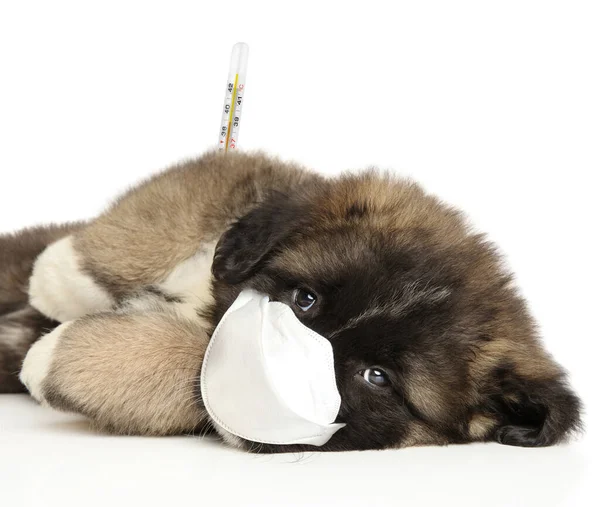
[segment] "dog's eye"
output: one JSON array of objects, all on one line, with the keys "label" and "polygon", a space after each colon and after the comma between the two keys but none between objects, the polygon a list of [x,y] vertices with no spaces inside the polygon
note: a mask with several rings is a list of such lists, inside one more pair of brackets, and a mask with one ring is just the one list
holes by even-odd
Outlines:
[{"label": "dog's eye", "polygon": [[296,289],[293,294],[293,303],[299,308],[303,311],[307,311],[314,305],[318,298],[313,294],[305,290],[301,289]]},{"label": "dog's eye", "polygon": [[378,368],[368,368],[359,372],[359,374],[369,383],[378,387],[385,387],[389,385],[390,381],[388,375],[382,370]]}]

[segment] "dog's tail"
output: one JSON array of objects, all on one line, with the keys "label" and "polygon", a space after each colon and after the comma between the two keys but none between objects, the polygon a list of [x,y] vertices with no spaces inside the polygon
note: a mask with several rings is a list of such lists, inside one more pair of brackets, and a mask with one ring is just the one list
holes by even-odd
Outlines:
[{"label": "dog's tail", "polygon": [[35,259],[48,245],[70,234],[83,227],[84,223],[70,223],[70,224],[28,228],[14,233],[0,235],[0,393],[17,392],[26,391],[17,378],[22,362],[30,346],[41,336],[58,325],[56,321],[47,318],[28,304],[28,284]]}]

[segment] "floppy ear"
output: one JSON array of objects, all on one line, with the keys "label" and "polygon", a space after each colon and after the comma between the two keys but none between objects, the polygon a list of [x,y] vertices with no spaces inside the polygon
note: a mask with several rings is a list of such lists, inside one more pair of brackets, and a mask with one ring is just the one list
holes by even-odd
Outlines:
[{"label": "floppy ear", "polygon": [[282,193],[274,193],[236,222],[222,235],[217,244],[212,266],[212,273],[217,280],[232,284],[237,284],[247,279],[260,269],[269,256],[277,247],[285,237],[292,233],[305,218],[306,206]]},{"label": "floppy ear", "polygon": [[568,386],[563,373],[549,380],[530,380],[517,376],[511,368],[502,368],[496,371],[500,377],[502,392],[493,402],[499,424],[492,437],[501,444],[528,447],[549,446],[565,440],[582,426],[580,416],[581,404],[579,399]]}]

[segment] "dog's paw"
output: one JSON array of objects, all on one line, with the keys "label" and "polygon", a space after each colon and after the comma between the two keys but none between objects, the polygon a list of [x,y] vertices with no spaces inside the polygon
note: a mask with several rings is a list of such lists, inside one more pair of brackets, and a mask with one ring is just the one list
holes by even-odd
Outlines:
[{"label": "dog's paw", "polygon": [[24,360],[22,368],[19,377],[22,383],[26,386],[32,397],[42,404],[47,404],[44,395],[45,388],[55,356],[56,348],[60,340],[61,336],[72,323],[68,322],[61,325],[48,334],[44,336],[33,345],[29,350]]},{"label": "dog's paw", "polygon": [[97,284],[95,280],[81,269],[79,255],[73,245],[73,236],[68,236],[52,244],[42,252],[35,262],[29,284],[29,297],[31,305],[47,316],[60,322],[64,322],[78,318],[88,314],[109,309],[113,306],[114,300],[104,288]]}]

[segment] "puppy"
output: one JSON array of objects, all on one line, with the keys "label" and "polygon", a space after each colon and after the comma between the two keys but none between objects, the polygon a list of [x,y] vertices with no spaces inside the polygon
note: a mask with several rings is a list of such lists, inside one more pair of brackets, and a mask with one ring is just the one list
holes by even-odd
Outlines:
[{"label": "puppy", "polygon": [[329,178],[261,154],[215,153],[178,165],[152,178],[120,197],[109,210],[90,222],[27,231],[0,239],[0,390],[14,391],[19,363],[31,343],[46,330],[53,329],[29,349],[20,377],[36,399],[55,408],[85,414],[99,427],[116,433],[161,435],[209,430],[213,425],[202,404],[197,381],[205,349],[216,324],[243,288],[252,288],[290,306],[303,323],[331,341],[341,405],[338,421],[347,424],[322,447],[295,445],[257,445],[216,428],[226,442],[241,448],[263,452],[359,450],[484,441],[523,446],[548,446],[565,440],[580,424],[580,402],[567,384],[564,372],[541,346],[533,321],[492,243],[471,231],[462,214],[426,193],[415,183],[374,171]]}]

